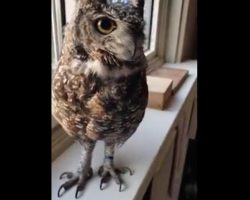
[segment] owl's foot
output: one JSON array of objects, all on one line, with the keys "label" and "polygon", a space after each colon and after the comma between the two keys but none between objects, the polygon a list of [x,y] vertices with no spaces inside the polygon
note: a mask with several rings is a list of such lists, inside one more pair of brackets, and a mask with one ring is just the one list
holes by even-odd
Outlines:
[{"label": "owl's foot", "polygon": [[103,190],[103,184],[108,183],[112,177],[119,186],[119,190],[121,193],[122,189],[122,185],[124,185],[124,181],[121,179],[120,174],[124,174],[128,172],[131,174],[129,175],[133,175],[133,173],[131,169],[127,167],[123,167],[118,169],[111,166],[101,166],[98,171],[98,174],[101,178],[100,186],[100,190]]},{"label": "owl's foot", "polygon": [[[65,172],[60,175],[60,179],[69,179],[65,183],[61,185],[57,193],[58,197],[60,197],[68,190],[75,185],[77,185],[76,194],[75,192],[75,196],[76,200],[79,196],[78,197],[79,192],[81,192],[84,188],[88,180],[93,176],[93,171],[91,167],[87,172],[77,173],[77,174],[70,172]],[[62,191],[63,189],[63,193]]]}]

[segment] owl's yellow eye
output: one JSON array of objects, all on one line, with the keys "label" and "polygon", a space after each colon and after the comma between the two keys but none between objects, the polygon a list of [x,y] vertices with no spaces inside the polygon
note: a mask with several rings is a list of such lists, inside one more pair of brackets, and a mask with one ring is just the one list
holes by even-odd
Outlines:
[{"label": "owl's yellow eye", "polygon": [[96,22],[96,28],[100,33],[104,34],[108,34],[112,32],[116,27],[116,23],[112,20],[106,17],[105,17],[98,19]]}]

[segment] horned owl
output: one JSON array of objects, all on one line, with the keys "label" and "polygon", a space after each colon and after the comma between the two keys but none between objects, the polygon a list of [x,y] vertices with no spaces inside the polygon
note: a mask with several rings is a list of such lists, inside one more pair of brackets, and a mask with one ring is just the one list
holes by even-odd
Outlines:
[{"label": "horned owl", "polygon": [[75,173],[69,172],[64,172],[59,179],[67,178],[66,182],[59,187],[58,194],[59,197],[72,186],[77,185],[75,197],[77,198],[79,192],[83,190],[86,183],[91,177],[93,173],[91,166],[92,153],[96,143],[99,140],[104,141],[105,145],[104,154],[104,162],[97,173],[101,176],[100,189],[103,190],[103,184],[113,178],[119,186],[119,191],[122,191],[122,180],[120,174],[131,170],[126,167],[117,168],[114,164],[114,153],[117,148],[126,142],[136,130],[143,118],[148,99],[148,89],[146,81],[146,72],[147,64],[143,49],[144,35],[143,31],[144,27],[143,12],[144,0],[107,1],[109,0],[77,0],[75,6],[75,11],[71,21],[66,26],[63,46],[58,64],[52,83],[52,114],[68,135],[73,137],[81,143],[83,148],[82,156],[80,166]]}]

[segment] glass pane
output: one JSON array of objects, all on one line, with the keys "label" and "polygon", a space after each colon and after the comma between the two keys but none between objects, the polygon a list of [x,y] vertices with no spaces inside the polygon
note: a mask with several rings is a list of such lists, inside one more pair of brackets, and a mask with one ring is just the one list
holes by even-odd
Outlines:
[{"label": "glass pane", "polygon": [[153,0],[146,0],[145,2],[144,9],[144,13],[145,27],[144,31],[145,33],[146,39],[145,37],[144,49],[145,51],[149,49],[150,49],[151,30],[152,18],[153,4]]},{"label": "glass pane", "polygon": [[52,3],[51,6],[51,66],[52,70],[55,62],[56,57],[55,59],[55,53],[54,38],[55,40],[53,31],[54,29],[54,24],[53,22],[55,21],[54,4],[55,6],[54,2],[55,4],[54,0],[52,0],[51,3]]},{"label": "glass pane", "polygon": [[51,33],[51,54],[52,54],[51,58],[53,59],[51,61],[52,67],[55,62],[55,58],[54,49],[53,40],[53,36]]}]

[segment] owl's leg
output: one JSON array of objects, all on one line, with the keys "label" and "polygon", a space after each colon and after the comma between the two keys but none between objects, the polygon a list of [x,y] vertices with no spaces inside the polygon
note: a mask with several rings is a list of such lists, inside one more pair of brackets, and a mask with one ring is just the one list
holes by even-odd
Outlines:
[{"label": "owl's leg", "polygon": [[[84,146],[80,163],[80,167],[78,169],[76,173],[69,172],[65,172],[61,174],[60,179],[64,179],[65,178],[69,180],[65,182],[65,183],[61,185],[58,191],[58,197],[60,197],[68,190],[75,185],[77,185],[76,193],[75,194],[75,198],[78,198],[78,193],[83,190],[88,180],[92,177],[93,173],[93,171],[91,167],[92,153],[94,149],[95,145],[95,142],[93,141],[87,140],[89,141],[84,140],[83,142]],[[62,190],[62,189],[64,189],[63,193]]]},{"label": "owl's leg", "polygon": [[124,183],[120,176],[120,174],[123,174],[129,171],[131,176],[133,174],[131,170],[127,167],[117,168],[114,167],[113,157],[114,159],[114,144],[111,144],[105,143],[105,156],[103,166],[100,167],[98,173],[100,177],[101,175],[100,189],[103,190],[103,184],[109,182],[109,181],[112,177],[119,186],[119,190],[121,193],[122,189],[122,185],[124,185]]}]

